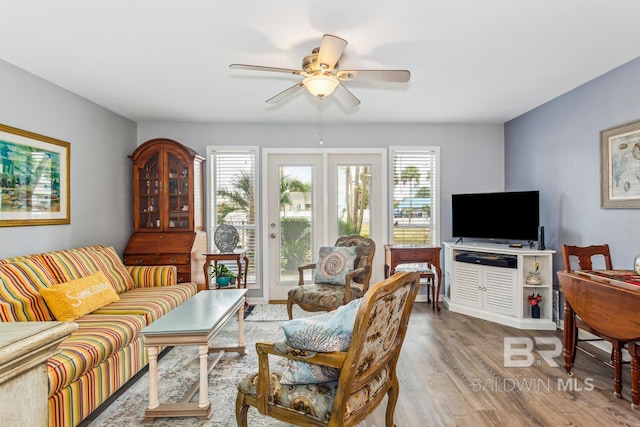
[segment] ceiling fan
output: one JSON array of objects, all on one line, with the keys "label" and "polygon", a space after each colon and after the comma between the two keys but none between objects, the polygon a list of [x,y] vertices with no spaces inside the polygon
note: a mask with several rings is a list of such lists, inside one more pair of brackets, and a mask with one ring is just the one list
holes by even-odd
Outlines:
[{"label": "ceiling fan", "polygon": [[286,73],[303,76],[302,80],[266,101],[268,103],[277,103],[288,97],[304,87],[313,95],[321,99],[332,94],[347,107],[355,107],[361,103],[341,82],[346,81],[408,82],[410,78],[410,72],[406,70],[339,70],[338,62],[348,44],[346,40],[330,34],[325,34],[322,39],[320,47],[313,49],[312,53],[304,57],[301,70],[254,65],[238,64],[231,64],[230,69],[238,69]]}]

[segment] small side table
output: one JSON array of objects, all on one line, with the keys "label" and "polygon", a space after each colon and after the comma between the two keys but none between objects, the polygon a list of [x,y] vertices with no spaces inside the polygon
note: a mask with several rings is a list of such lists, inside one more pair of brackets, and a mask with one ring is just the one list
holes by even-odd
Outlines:
[{"label": "small side table", "polygon": [[[442,276],[440,266],[440,254],[441,248],[438,246],[411,244],[385,244],[385,259],[384,274],[386,279],[396,272],[396,267],[403,264],[412,264],[401,268],[406,271],[408,266],[411,271],[418,271],[421,277],[432,282],[430,283],[433,299],[433,309],[440,311],[439,298],[441,288]],[[437,292],[435,289],[435,281],[437,278]],[[433,266],[435,273],[428,267]]]},{"label": "small side table", "polygon": [[[209,283],[209,266],[213,260],[214,266],[217,266],[218,262],[226,260],[232,261],[236,261],[238,269],[237,284],[236,286],[230,286],[230,288],[247,288],[247,280],[249,260],[247,255],[248,249],[236,249],[231,252],[221,252],[217,250],[210,253],[204,253],[205,261],[203,269],[206,283]],[[215,289],[221,289],[216,285]]]}]

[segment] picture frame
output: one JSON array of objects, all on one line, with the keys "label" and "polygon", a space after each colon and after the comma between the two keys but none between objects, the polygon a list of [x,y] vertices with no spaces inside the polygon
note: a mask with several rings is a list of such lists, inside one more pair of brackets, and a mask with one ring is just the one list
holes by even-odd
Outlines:
[{"label": "picture frame", "polygon": [[601,177],[601,208],[640,208],[640,121],[637,121],[600,131]]},{"label": "picture frame", "polygon": [[0,227],[70,224],[70,143],[23,130],[0,124]]}]

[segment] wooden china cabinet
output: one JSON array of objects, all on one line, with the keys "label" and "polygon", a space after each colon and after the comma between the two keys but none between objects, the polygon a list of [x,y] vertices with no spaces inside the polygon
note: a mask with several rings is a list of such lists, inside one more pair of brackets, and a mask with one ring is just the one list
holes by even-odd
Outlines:
[{"label": "wooden china cabinet", "polygon": [[207,241],[204,229],[204,159],[191,149],[174,140],[160,138],[150,140],[142,144],[129,156],[133,163],[133,190],[134,232],[130,239],[124,252],[124,264],[129,265],[176,265],[178,272],[178,282],[194,282],[204,287],[205,280],[202,268],[204,261],[203,255],[207,250]]}]

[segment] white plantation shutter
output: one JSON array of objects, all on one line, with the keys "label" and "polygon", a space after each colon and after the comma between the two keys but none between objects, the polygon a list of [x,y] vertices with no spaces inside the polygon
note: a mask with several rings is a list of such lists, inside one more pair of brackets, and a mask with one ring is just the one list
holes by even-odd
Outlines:
[{"label": "white plantation shutter", "polygon": [[438,201],[439,195],[438,173],[439,149],[435,147],[419,148],[415,147],[407,148],[391,147],[392,218],[393,244],[426,244],[437,245],[439,241],[438,230],[437,226],[439,209]]},{"label": "white plantation shutter", "polygon": [[[256,252],[257,220],[259,213],[257,192],[259,188],[257,184],[257,163],[258,149],[253,147],[240,149],[219,147],[208,147],[209,187],[208,232],[210,237],[211,245],[215,247],[213,238],[216,228],[222,223],[234,226],[238,230],[239,236],[238,247],[248,248],[249,265],[248,286],[256,283]],[[228,263],[229,269],[236,272],[237,266],[235,261]]]}]

